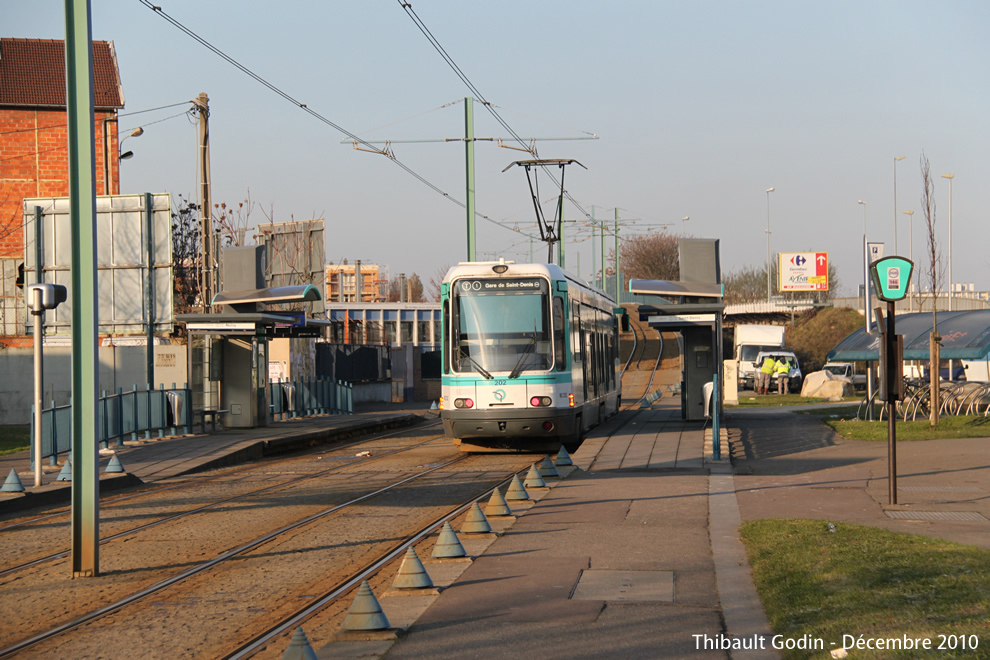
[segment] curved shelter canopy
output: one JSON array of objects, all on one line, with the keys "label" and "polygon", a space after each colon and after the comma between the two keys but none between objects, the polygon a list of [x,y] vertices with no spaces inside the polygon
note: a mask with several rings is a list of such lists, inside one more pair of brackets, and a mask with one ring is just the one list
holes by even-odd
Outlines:
[{"label": "curved shelter canopy", "polygon": [[[940,353],[942,359],[980,360],[986,358],[990,350],[990,310],[970,310],[965,311],[939,312],[937,317],[939,334],[942,338]],[[929,360],[929,334],[932,330],[932,313],[918,313],[898,314],[895,319],[895,332],[904,336],[904,360]],[[837,361],[878,361],[881,337],[878,331],[868,334],[863,327],[845,338],[828,353],[827,359]]]}]

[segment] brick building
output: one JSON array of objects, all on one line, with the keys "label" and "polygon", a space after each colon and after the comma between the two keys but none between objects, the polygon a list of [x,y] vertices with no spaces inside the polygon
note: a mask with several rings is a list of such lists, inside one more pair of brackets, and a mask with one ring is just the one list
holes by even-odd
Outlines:
[{"label": "brick building", "polygon": [[[24,259],[23,215],[23,199],[28,198],[69,195],[68,169],[65,48],[62,40],[2,38],[0,42],[0,258]],[[117,133],[117,114],[124,102],[118,67],[112,42],[93,41],[93,50],[95,125],[96,191],[98,195],[119,193],[119,167]]]}]

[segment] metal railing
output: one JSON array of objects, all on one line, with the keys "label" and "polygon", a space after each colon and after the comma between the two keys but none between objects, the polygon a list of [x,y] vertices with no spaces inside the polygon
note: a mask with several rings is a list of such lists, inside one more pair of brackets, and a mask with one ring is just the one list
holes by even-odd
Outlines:
[{"label": "metal railing", "polygon": [[[123,446],[125,439],[137,440],[142,435],[146,440],[156,434],[158,438],[165,435],[190,434],[192,429],[191,390],[186,386],[178,389],[174,383],[171,389],[165,389],[163,384],[157,390],[149,386],[140,392],[135,384],[127,393],[121,387],[114,393],[102,392],[98,402],[96,440],[101,448],[109,448],[112,442],[117,447]],[[56,465],[59,454],[71,451],[71,433],[72,417],[71,404],[57,405],[52,401],[50,407],[42,409],[41,422],[41,458],[49,458],[51,465]],[[32,413],[31,438],[35,434],[34,417]]]},{"label": "metal railing", "polygon": [[269,381],[270,419],[275,421],[308,416],[336,414],[353,414],[353,386],[345,382],[339,382],[329,378],[318,378],[309,380],[287,380]]},{"label": "metal railing", "polygon": [[[939,386],[939,416],[971,415],[990,417],[990,383],[975,381],[940,381]],[[931,410],[931,387],[927,381],[905,379],[904,399],[897,402],[897,416],[904,421],[912,421],[929,417]],[[857,418],[871,420],[884,418],[884,409],[880,408],[877,416],[877,410],[880,406],[879,392],[875,391],[872,397],[862,399],[857,414]]]}]

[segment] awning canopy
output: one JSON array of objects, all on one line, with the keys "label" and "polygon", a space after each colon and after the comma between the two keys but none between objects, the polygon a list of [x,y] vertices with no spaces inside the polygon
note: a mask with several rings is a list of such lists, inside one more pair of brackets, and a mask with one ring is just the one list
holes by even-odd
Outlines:
[{"label": "awning canopy", "polygon": [[[990,350],[990,310],[971,310],[967,311],[939,312],[937,316],[938,333],[942,338],[940,353],[941,359],[954,359],[977,360],[986,358]],[[929,334],[932,330],[932,313],[918,313],[898,314],[895,319],[895,333],[904,336],[904,360],[929,360]],[[827,361],[878,361],[881,336],[875,325],[870,335],[862,328],[849,335],[827,354]]]}]

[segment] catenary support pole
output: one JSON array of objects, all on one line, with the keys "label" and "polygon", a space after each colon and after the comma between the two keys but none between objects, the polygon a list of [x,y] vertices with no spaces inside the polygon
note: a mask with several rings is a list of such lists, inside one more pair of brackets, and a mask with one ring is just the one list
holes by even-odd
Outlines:
[{"label": "catenary support pole", "polygon": [[155,314],[155,272],[154,251],[155,243],[154,236],[153,209],[154,199],[152,193],[144,193],[144,212],[146,247],[147,270],[145,287],[146,299],[146,381],[150,389],[155,384],[154,361],[154,338]]},{"label": "catenary support pole", "polygon": [[617,306],[620,302],[621,279],[620,274],[619,237],[619,208],[616,206],[614,213],[614,221],[615,233],[614,237],[615,265],[615,303]]},{"label": "catenary support pole", "polygon": [[473,97],[465,97],[465,145],[466,167],[466,193],[467,237],[467,260],[471,262],[476,260],[475,192],[475,167],[474,144]]},{"label": "catenary support pole", "polygon": [[92,38],[90,4],[88,0],[65,0],[66,34],[65,44],[70,214],[72,224],[71,239],[71,353],[72,415],[71,443],[73,452],[71,502],[71,561],[73,577],[95,577],[99,575],[99,507],[98,490],[99,466],[97,448],[98,344],[97,251],[94,138]]}]

